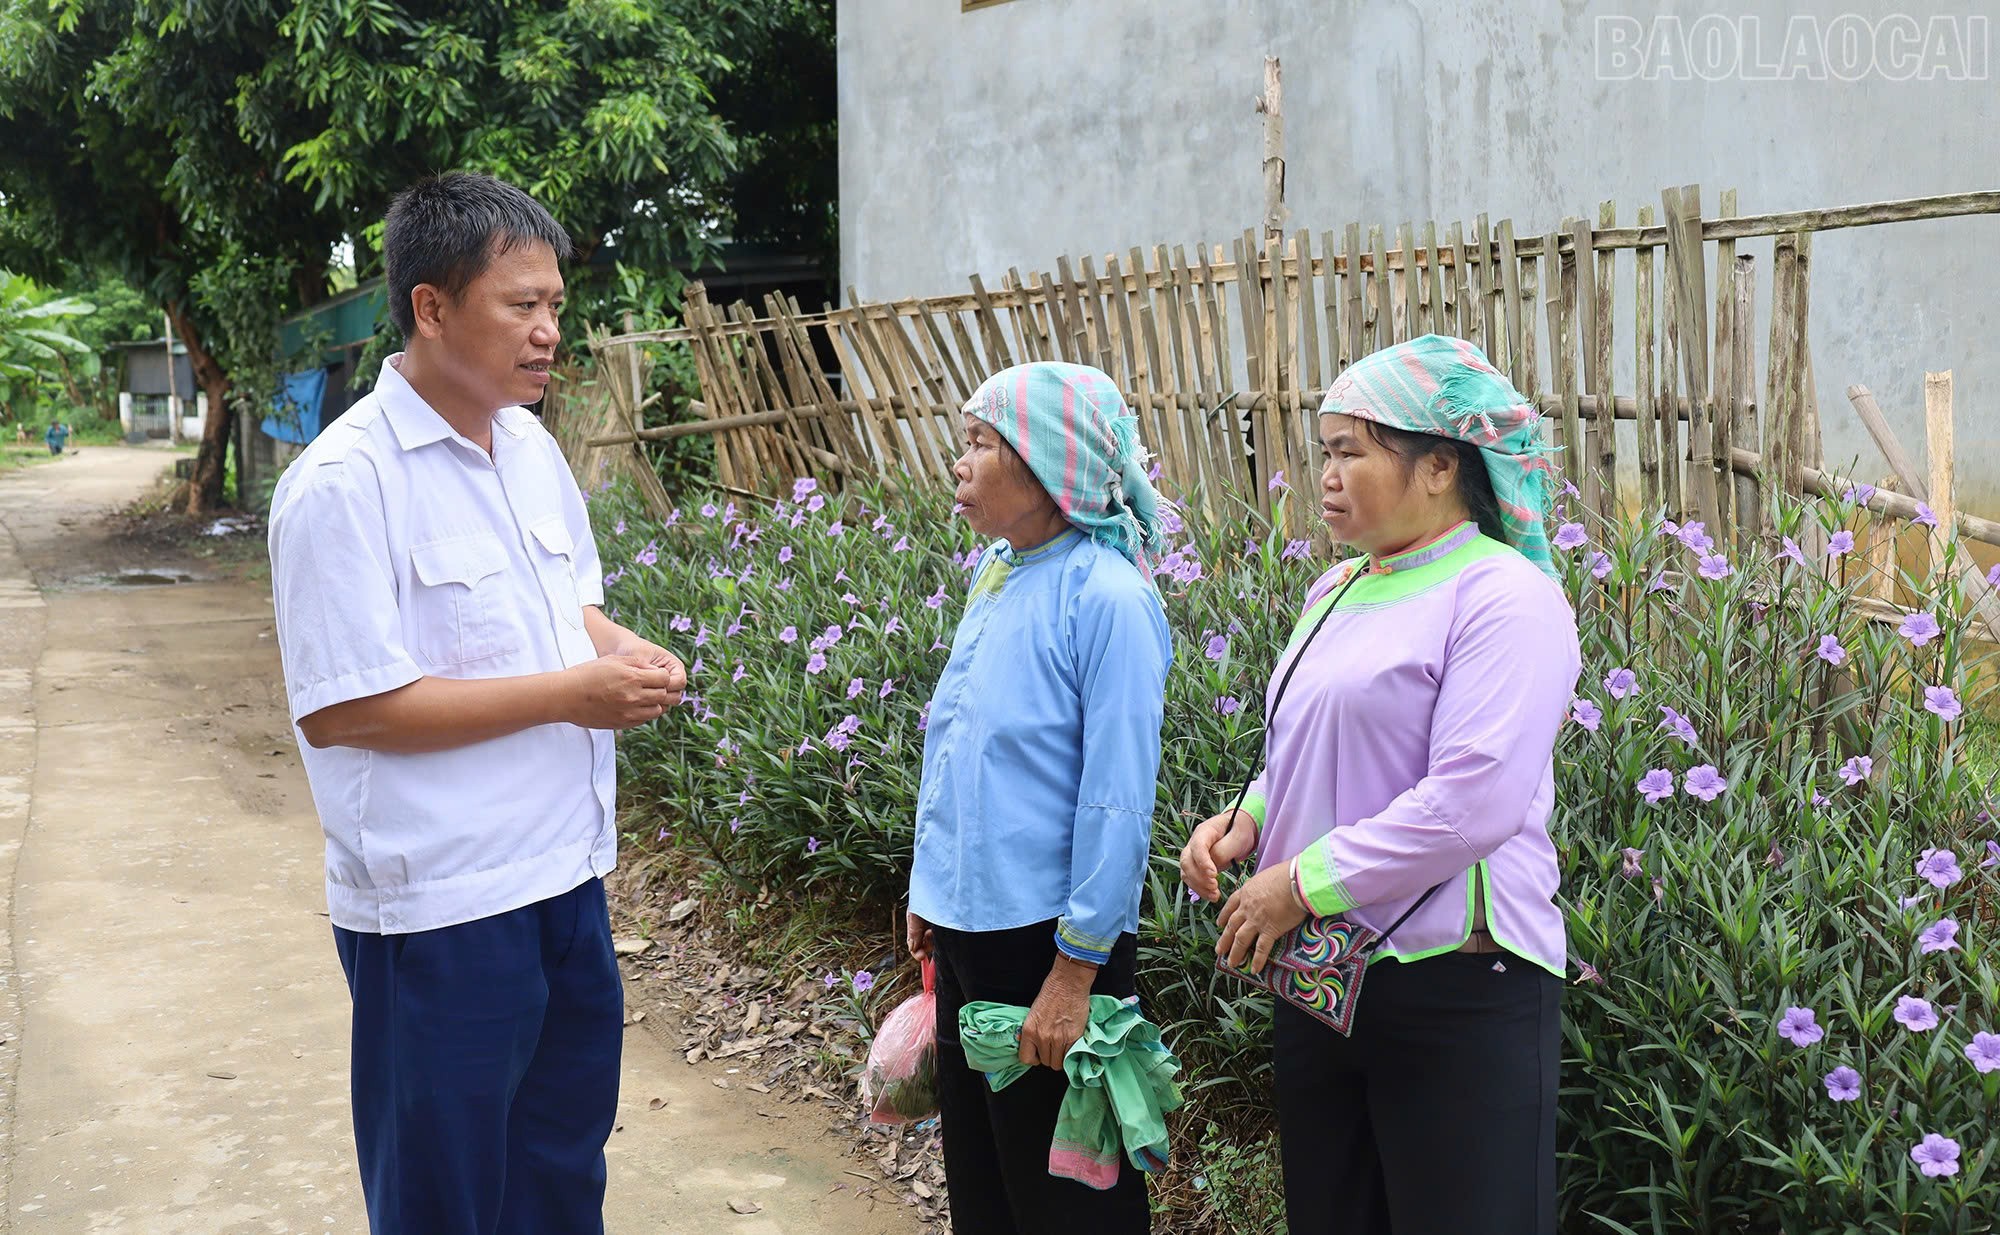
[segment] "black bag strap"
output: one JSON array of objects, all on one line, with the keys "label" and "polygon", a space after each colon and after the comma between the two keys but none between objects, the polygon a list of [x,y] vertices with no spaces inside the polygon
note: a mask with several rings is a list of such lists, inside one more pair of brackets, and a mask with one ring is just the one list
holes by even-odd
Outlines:
[{"label": "black bag strap", "polygon": [[[1366,573],[1365,567],[1357,566],[1333,594],[1330,602],[1311,627],[1279,682],[1266,709],[1264,734],[1261,745],[1259,764],[1268,760],[1270,738],[1276,714],[1292,678],[1310,646],[1346,594]],[[1390,936],[1405,923],[1445,885],[1441,882],[1427,890],[1386,930],[1368,948],[1371,954],[1385,944]],[[1257,764],[1253,764],[1243,776],[1241,789],[1230,810],[1231,822],[1247,798],[1248,790],[1256,775]]]}]

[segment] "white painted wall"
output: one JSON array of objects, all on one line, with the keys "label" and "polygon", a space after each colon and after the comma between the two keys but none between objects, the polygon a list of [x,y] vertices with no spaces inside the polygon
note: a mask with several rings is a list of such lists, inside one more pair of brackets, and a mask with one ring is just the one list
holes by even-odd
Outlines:
[{"label": "white painted wall", "polygon": [[[1666,35],[1654,12],[1692,23],[1716,6],[1672,0],[1656,5],[1534,0],[1487,6],[1431,0],[1017,0],[963,14],[955,0],[839,0],[842,278],[867,298],[963,291],[966,277],[1143,245],[1224,241],[1261,219],[1260,121],[1253,108],[1266,53],[1283,57],[1292,225],[1313,228],[1512,216],[1519,234],[1536,234],[1614,198],[1626,224],[1667,185],[1700,182],[1711,213],[1721,187],[1737,187],[1745,214],[2000,187],[1999,86],[1987,0],[1941,5],[1760,0],[1728,6],[1727,46],[1755,66],[1782,64],[1789,18],[1811,18],[1817,41],[1791,58],[1800,71],[1824,65],[1827,30],[1913,30],[1931,43],[1857,80],[1751,80],[1738,70],[1714,79],[1613,79],[1607,31]],[[1823,233],[1814,243],[1812,339],[1829,461],[1875,479],[1887,471],[1842,396],[1849,382],[1873,387],[1906,444],[1921,452],[1923,369],[1956,371],[1961,507],[2000,515],[2000,289],[1988,269],[2000,244],[2000,215]],[[1619,353],[1629,375],[1629,331],[1620,320]],[[1619,295],[1629,319],[1630,266],[1623,267]],[[1767,278],[1770,243],[1750,242]],[[1944,80],[1949,67],[1985,80]]]}]

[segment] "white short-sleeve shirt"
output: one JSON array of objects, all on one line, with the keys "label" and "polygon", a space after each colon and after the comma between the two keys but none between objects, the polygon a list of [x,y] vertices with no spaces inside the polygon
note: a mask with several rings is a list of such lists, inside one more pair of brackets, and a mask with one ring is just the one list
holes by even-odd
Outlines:
[{"label": "white short-sleeve shirt", "polygon": [[[273,496],[269,534],[277,628],[293,721],[337,703],[394,690],[422,678],[501,678],[560,670],[597,656],[584,625],[584,607],[603,603],[601,569],[584,502],[554,440],[525,408],[505,408],[495,417],[491,456],[454,431],[397,372],[400,354],[385,363],[375,390],[328,427],[284,473]],[[449,751],[405,755],[299,743],[326,839],[326,880],[331,921],[349,930],[389,934],[421,931],[491,916],[565,892],[614,865],[614,743],[611,733],[551,723]]]}]

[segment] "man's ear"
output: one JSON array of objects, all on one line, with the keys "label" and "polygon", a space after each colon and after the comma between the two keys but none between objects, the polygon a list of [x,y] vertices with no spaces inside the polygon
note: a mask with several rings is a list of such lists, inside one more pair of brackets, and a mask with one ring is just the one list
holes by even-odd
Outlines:
[{"label": "man's ear", "polygon": [[411,295],[414,333],[428,339],[437,339],[442,333],[442,319],[449,305],[449,298],[443,290],[434,285],[425,283],[412,288]]}]

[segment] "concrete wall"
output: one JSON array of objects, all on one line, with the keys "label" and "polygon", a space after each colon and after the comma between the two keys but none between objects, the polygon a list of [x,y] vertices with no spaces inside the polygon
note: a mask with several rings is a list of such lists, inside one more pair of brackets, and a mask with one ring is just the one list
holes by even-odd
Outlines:
[{"label": "concrete wall", "polygon": [[[1613,198],[1627,224],[1668,185],[1701,183],[1710,213],[1722,187],[1737,187],[1744,214],[1994,188],[2000,172],[2000,82],[1984,0],[1934,7],[1846,1],[1828,5],[1757,1],[1732,7],[1727,26],[1693,26],[1712,5],[1559,2],[1475,5],[1434,0],[1016,0],[964,14],[953,0],[839,0],[842,279],[868,298],[963,291],[966,277],[1143,245],[1225,240],[1261,219],[1260,120],[1253,108],[1266,53],[1283,57],[1292,224],[1317,230],[1366,223],[1513,217],[1518,234],[1535,234]],[[1912,451],[1922,454],[1922,370],[1955,370],[1961,506],[2000,515],[2000,359],[1992,345],[2000,309],[1990,256],[2000,245],[2000,215],[1822,233],[1814,242],[1812,344],[1829,462],[1877,479],[1887,471],[1842,395],[1850,382],[1872,387]],[[1828,33],[1879,35],[1883,60],[1860,75],[1825,54]],[[1680,19],[1679,32],[1749,68],[1689,60],[1679,81],[1666,57],[1685,44],[1654,13]],[[1630,265],[1620,268],[1622,391],[1629,390]],[[1768,279],[1770,241],[1748,242]]]}]

